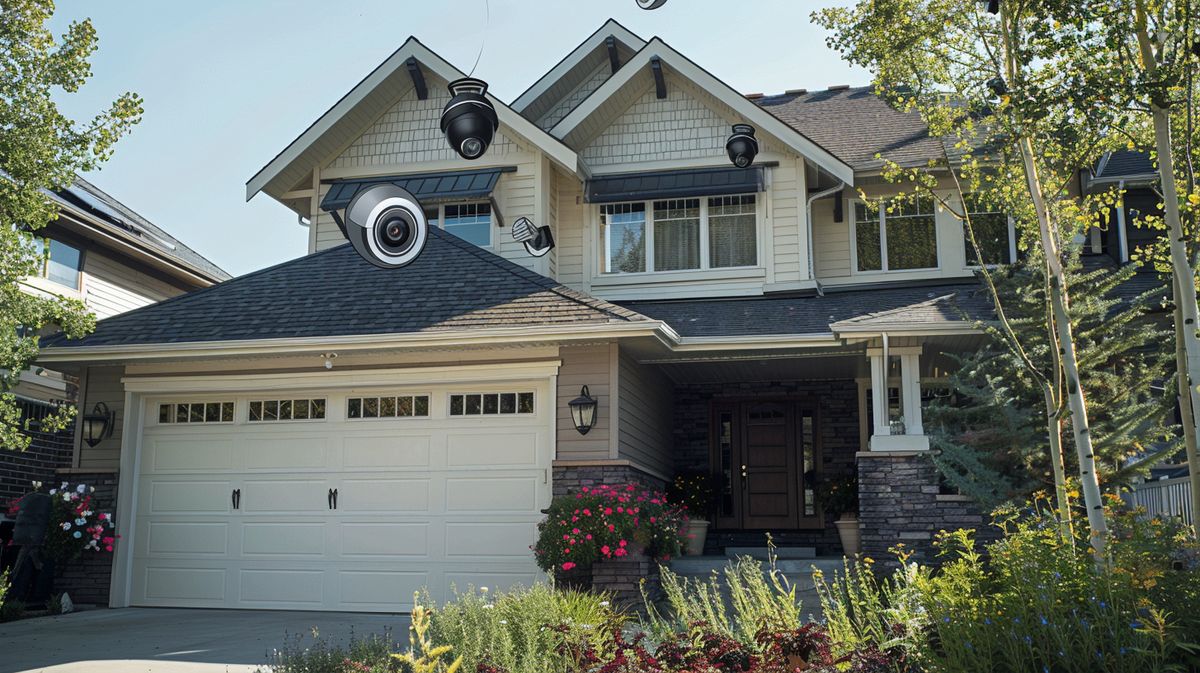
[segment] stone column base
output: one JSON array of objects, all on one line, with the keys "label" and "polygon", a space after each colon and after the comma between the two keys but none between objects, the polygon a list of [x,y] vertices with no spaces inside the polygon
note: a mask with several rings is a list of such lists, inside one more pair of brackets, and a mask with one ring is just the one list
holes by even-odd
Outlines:
[{"label": "stone column base", "polygon": [[644,579],[646,596],[651,600],[657,600],[661,591],[659,568],[658,563],[645,554],[620,558],[606,559],[596,562],[591,569],[593,591],[611,593],[614,607],[641,614],[646,610],[642,592]]}]

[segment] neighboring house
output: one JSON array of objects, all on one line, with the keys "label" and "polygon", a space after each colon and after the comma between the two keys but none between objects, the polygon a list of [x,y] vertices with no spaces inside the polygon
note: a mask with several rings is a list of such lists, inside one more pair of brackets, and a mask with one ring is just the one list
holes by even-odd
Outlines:
[{"label": "neighboring house", "polygon": [[[31,294],[62,296],[81,300],[99,320],[229,279],[229,275],[155,225],[82,178],[77,178],[72,187],[49,195],[59,207],[59,219],[37,232],[40,248],[49,253],[39,275],[24,280],[23,289]],[[0,500],[7,501],[28,491],[32,480],[51,482],[57,469],[77,467],[74,430],[58,433],[40,433],[34,426],[32,447],[23,452],[0,451]],[[89,379],[66,376],[50,368],[36,368],[22,372],[15,393],[26,419],[37,419],[49,414],[57,402],[75,403],[83,387],[83,397],[88,397]]]},{"label": "neighboring house", "polygon": [[[924,201],[892,214],[868,214],[857,201],[857,188],[879,197],[897,191],[881,177],[878,155],[917,166],[943,152],[916,116],[895,111],[866,88],[839,87],[767,97],[741,95],[656,37],[648,41],[609,21],[510,105],[495,99],[501,129],[487,154],[475,163],[459,160],[438,130],[447,85],[463,73],[412,37],[248,181],[247,198],[263,191],[307,220],[310,255],[102,322],[94,334],[79,341],[55,340],[43,352],[43,362],[83,373],[96,384],[84,401],[119,408],[123,421],[112,438],[94,447],[78,446],[78,466],[119,478],[118,520],[123,536],[112,573],[112,606],[134,605],[391,611],[409,609],[416,588],[443,599],[454,585],[501,586],[539,577],[529,548],[550,497],[587,484],[636,480],[659,486],[679,471],[701,469],[720,477],[709,546],[762,545],[768,530],[780,544],[841,553],[833,521],[813,496],[818,482],[858,471],[864,550],[877,556],[898,541],[925,553],[939,528],[983,525],[983,518],[963,497],[942,493],[923,430],[922,407],[942,385],[953,353],[979,347],[973,320],[990,316],[958,221]],[[423,257],[401,270],[379,270],[355,255],[326,211],[374,181],[395,181],[415,189],[437,223]],[[753,169],[732,169],[723,148],[733,122],[754,124],[763,148]],[[1017,253],[1012,226],[1002,213],[976,213],[987,229],[986,262],[1011,260]],[[558,248],[534,259],[512,238],[508,225],[521,216],[551,227]],[[567,406],[585,385],[598,402],[598,421],[586,435],[575,429]]]}]

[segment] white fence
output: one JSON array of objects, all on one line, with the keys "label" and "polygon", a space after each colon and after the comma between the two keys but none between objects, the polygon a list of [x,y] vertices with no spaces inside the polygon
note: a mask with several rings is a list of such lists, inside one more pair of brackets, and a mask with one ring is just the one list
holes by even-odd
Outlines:
[{"label": "white fence", "polygon": [[1191,488],[1189,478],[1185,476],[1170,479],[1146,482],[1138,485],[1131,491],[1123,493],[1123,498],[1133,506],[1144,507],[1149,514],[1181,518],[1186,524],[1191,525],[1194,517],[1191,504]]}]

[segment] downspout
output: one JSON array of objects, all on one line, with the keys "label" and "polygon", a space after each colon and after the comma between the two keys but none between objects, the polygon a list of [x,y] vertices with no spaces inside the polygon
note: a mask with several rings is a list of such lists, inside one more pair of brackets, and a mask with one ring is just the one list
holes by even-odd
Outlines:
[{"label": "downspout", "polygon": [[1119,258],[1118,262],[1122,265],[1129,261],[1127,230],[1124,196],[1125,188],[1125,180],[1120,180],[1118,184],[1118,200],[1116,205],[1118,230]]},{"label": "downspout", "polygon": [[839,180],[836,186],[819,192],[809,197],[806,202],[807,263],[809,276],[815,284],[817,291],[819,297],[824,295],[823,289],[819,281],[815,277],[815,271],[813,242],[812,206],[814,201],[845,189],[846,182]]}]

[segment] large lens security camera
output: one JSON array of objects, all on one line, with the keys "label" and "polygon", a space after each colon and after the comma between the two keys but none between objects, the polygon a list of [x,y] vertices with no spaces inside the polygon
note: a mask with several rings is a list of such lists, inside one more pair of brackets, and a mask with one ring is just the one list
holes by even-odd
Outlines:
[{"label": "large lens security camera", "polygon": [[666,4],[667,0],[636,0],[637,4],[641,9],[650,10],[658,9]]},{"label": "large lens security camera", "polygon": [[481,80],[472,78],[462,78],[449,83],[448,87],[452,97],[443,110],[440,122],[441,129],[450,145],[459,155],[468,160],[475,160],[483,156],[491,143],[499,126],[499,120],[494,107],[486,98],[487,84]]},{"label": "large lens security camera", "polygon": [[377,267],[389,269],[402,267],[414,261],[421,253],[426,243],[428,232],[428,226],[422,207],[416,198],[405,189],[390,183],[372,185],[360,191],[353,197],[345,211],[345,233],[355,249],[362,257]]},{"label": "large lens security camera", "polygon": [[732,128],[733,133],[727,141],[726,148],[730,160],[737,168],[747,168],[751,166],[759,151],[759,145],[755,135],[755,128],[747,124],[735,124]]}]

